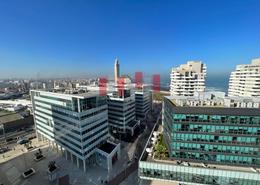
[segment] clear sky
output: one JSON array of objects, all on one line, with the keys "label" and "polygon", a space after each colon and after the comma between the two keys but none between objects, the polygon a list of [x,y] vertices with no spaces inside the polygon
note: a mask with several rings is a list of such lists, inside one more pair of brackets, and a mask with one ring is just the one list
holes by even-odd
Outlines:
[{"label": "clear sky", "polygon": [[176,66],[189,60],[201,60],[208,65],[208,73],[217,75],[228,74],[238,64],[249,63],[252,58],[260,57],[260,0],[187,0],[173,1],[133,0],[129,1],[113,0],[102,0],[98,1],[92,0],[63,0],[59,1],[55,0],[2,0],[0,4],[0,78],[13,77],[63,77],[113,75],[113,64],[116,57],[120,59],[122,73],[132,74],[136,71],[142,71],[146,74],[159,73],[163,75],[169,75],[171,67]]}]

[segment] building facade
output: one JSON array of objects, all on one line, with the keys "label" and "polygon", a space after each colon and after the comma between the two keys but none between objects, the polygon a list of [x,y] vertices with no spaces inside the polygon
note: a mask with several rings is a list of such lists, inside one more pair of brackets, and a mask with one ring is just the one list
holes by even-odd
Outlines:
[{"label": "building facade", "polygon": [[146,90],[138,90],[136,91],[135,92],[135,106],[136,114],[136,118],[141,120],[145,118],[147,114],[151,109],[151,105],[152,101],[151,92]]},{"label": "building facade", "polygon": [[[139,164],[139,176],[144,179],[157,179],[169,181],[174,181],[186,184],[205,184],[228,185],[260,185],[260,108],[242,108],[226,107],[223,105],[190,105],[184,104],[181,106],[171,97],[165,97],[163,102],[162,131],[163,137],[169,153],[169,157],[163,160],[155,158],[152,151],[150,157],[145,150]],[[153,147],[149,146],[149,152]]]},{"label": "building facade", "polygon": [[40,91],[33,91],[31,93],[31,98],[33,106],[35,126],[38,138],[46,139],[66,153],[66,158],[70,157],[72,160],[76,160],[78,165],[83,163],[84,170],[86,170],[86,164],[90,162],[96,151],[96,148],[105,143],[109,135],[108,128],[108,114],[106,96],[100,96],[96,93],[74,94],[67,94],[55,93]]},{"label": "building facade", "polygon": [[229,83],[228,96],[237,96],[256,97],[260,97],[260,59],[254,59],[251,64],[243,65],[237,65],[236,70],[231,73]]},{"label": "building facade", "polygon": [[139,125],[139,121],[136,120],[135,109],[135,94],[129,89],[122,89],[122,93],[119,93],[119,91],[114,91],[113,93],[109,93],[108,96],[108,119],[110,131],[111,133],[126,134],[128,133],[133,136],[135,128]]},{"label": "building facade", "polygon": [[165,98],[164,105],[164,119],[163,117],[164,135],[170,150],[170,156],[173,158],[183,160],[198,161],[210,163],[248,166],[253,167],[260,167],[260,146],[259,148],[260,140],[260,109],[250,108],[208,107],[210,106],[201,107],[196,106],[192,107],[177,106],[170,99]]},{"label": "building facade", "polygon": [[200,61],[188,61],[187,64],[180,65],[179,67],[175,68],[172,69],[171,74],[171,78],[170,91],[172,96],[193,96],[195,92],[203,92],[205,89],[206,66],[205,64],[204,64]]}]

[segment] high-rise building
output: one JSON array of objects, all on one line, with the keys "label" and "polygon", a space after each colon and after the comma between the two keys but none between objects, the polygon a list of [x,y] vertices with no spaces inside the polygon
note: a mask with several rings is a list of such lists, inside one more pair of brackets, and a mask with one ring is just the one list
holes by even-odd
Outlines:
[{"label": "high-rise building", "polygon": [[260,151],[259,147],[260,141],[260,108],[238,108],[232,104],[225,104],[225,98],[208,98],[209,103],[202,97],[195,97],[188,99],[185,97],[176,96],[174,97],[164,97],[163,108],[162,125],[155,127],[148,141],[139,163],[139,176],[143,179],[154,179],[170,181],[175,181],[179,183],[196,185],[194,184],[239,185],[256,185],[260,184]]},{"label": "high-rise building", "polygon": [[117,84],[118,79],[120,76],[120,67],[119,60],[117,59],[115,60],[114,69],[114,76],[115,84]]},{"label": "high-rise building", "polygon": [[252,60],[251,64],[243,65],[237,65],[236,70],[231,73],[229,83],[228,95],[231,96],[237,96],[256,97],[260,97],[260,58]]},{"label": "high-rise building", "polygon": [[[104,152],[98,152],[104,148],[103,145],[114,145],[114,150],[119,150],[120,146],[119,147],[111,143],[107,143],[107,139],[109,135],[108,124],[108,114],[106,96],[101,96],[96,92],[89,92],[82,94],[66,94],[32,90],[31,93],[31,98],[33,107],[36,132],[39,139],[46,139],[55,146],[65,153],[67,159],[69,157],[73,161],[77,160],[77,166],[83,166],[86,171],[86,164],[93,162],[96,157],[94,157],[104,155]],[[110,164],[107,169],[111,169],[113,156],[106,155],[110,157],[106,164]]]},{"label": "high-rise building", "polygon": [[135,95],[131,90],[124,87],[123,88],[123,89],[116,90],[111,93],[108,94],[108,120],[110,131],[111,133],[125,135],[130,134],[128,135],[133,135],[135,130],[141,121],[136,120],[135,103]]},{"label": "high-rise building", "polygon": [[206,66],[205,64],[204,64],[200,61],[188,61],[187,64],[180,65],[179,67],[175,68],[172,69],[171,74],[171,78],[170,91],[172,96],[193,96],[195,92],[203,92],[205,89]]},{"label": "high-rise building", "polygon": [[151,110],[152,104],[152,96],[151,92],[145,89],[139,89],[135,91],[135,102],[136,118],[141,120],[146,118],[147,113]]}]

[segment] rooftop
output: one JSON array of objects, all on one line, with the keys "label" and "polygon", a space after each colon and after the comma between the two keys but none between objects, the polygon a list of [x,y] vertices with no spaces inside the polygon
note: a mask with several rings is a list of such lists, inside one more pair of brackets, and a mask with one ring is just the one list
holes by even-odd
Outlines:
[{"label": "rooftop", "polygon": [[242,108],[226,107],[222,106],[222,107],[213,106],[215,107],[199,106],[176,106],[172,100],[167,98],[169,102],[171,102],[173,105],[172,109],[174,110],[174,113],[179,114],[199,114],[214,115],[218,115],[237,116],[259,116],[260,114],[260,108]]},{"label": "rooftop", "polygon": [[114,150],[116,146],[114,144],[107,142],[105,143],[99,147],[99,149],[109,154],[110,153]]},{"label": "rooftop", "polygon": [[175,106],[184,107],[213,107],[244,108],[260,108],[260,98],[254,97],[229,97],[225,96],[225,92],[217,91],[213,91],[211,92],[195,92],[194,96],[167,96],[166,98],[170,100]]},{"label": "rooftop", "polygon": [[0,111],[0,124],[5,123],[11,122],[14,121],[21,119],[23,119],[23,118],[20,114],[12,112],[4,111]]},{"label": "rooftop", "polygon": [[46,94],[54,96],[61,96],[69,98],[78,98],[82,99],[92,97],[98,96],[99,95],[99,91],[90,91],[82,93],[78,92],[77,93],[79,94],[74,94],[72,93],[70,94],[62,92],[53,92],[41,90],[31,90],[31,92],[39,92],[43,94]]},{"label": "rooftop", "polygon": [[[153,155],[154,149],[153,149],[155,145],[153,142],[153,139],[154,133],[161,133],[162,127],[158,125],[155,125],[147,142],[143,152],[140,158],[140,161],[146,162],[153,162],[165,164],[169,164],[176,165],[194,167],[200,168],[217,169],[223,170],[240,171],[247,172],[260,173],[260,168],[247,167],[239,166],[222,165],[209,163],[195,162],[192,161],[192,162],[176,160],[171,158],[162,159],[158,159]],[[152,155],[149,155],[149,152],[148,154],[147,149],[150,150]]]}]

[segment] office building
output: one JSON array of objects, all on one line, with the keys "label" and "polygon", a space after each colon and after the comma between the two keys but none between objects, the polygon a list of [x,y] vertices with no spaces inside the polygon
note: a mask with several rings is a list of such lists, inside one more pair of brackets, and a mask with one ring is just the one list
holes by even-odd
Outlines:
[{"label": "office building", "polygon": [[152,96],[151,92],[145,89],[139,89],[135,91],[135,102],[136,118],[140,120],[145,119],[147,114],[151,109],[152,105]]},{"label": "office building", "polygon": [[119,88],[117,86],[113,92],[108,94],[108,121],[111,134],[112,133],[117,134],[126,135],[128,134],[132,136],[134,132],[138,125],[139,125],[140,121],[136,120],[135,109],[135,94],[129,89],[125,87]]},{"label": "office building", "polygon": [[173,68],[171,72],[171,76],[170,91],[172,96],[193,96],[195,92],[203,92],[205,89],[206,66],[205,64],[204,64],[200,61],[188,61],[187,64],[183,64],[176,68]]},{"label": "office building", "polygon": [[[108,114],[106,96],[101,96],[96,92],[89,92],[81,94],[68,94],[56,93],[41,91],[33,91],[31,93],[31,98],[33,106],[35,126],[38,139],[47,139],[51,145],[55,146],[65,153],[67,159],[69,158],[77,163],[77,166],[83,166],[85,172],[87,163],[96,163],[96,157],[101,156],[107,160],[107,168],[111,170],[112,164],[112,160],[115,156],[110,155],[112,152],[118,159],[119,155],[120,146],[107,142],[107,139],[109,135],[108,128]],[[112,150],[104,151],[107,147],[113,145]],[[106,152],[110,152],[106,156]],[[119,151],[117,153],[113,150]]]},{"label": "office building", "polygon": [[[235,185],[260,185],[260,108],[250,108],[234,107],[234,104],[225,104],[225,98],[217,97],[210,97],[211,103],[206,103],[206,99],[195,97],[188,100],[181,97],[176,96],[174,97],[164,97],[163,110],[162,125],[155,127],[151,135],[139,162],[139,176],[143,179],[156,179],[194,185],[196,184]],[[167,152],[158,147],[158,143],[166,148]],[[156,142],[160,140],[160,137],[163,142]],[[163,153],[158,152],[159,148]]]},{"label": "office building", "polygon": [[236,70],[231,73],[229,83],[228,96],[237,96],[256,97],[260,97],[260,59],[255,59],[253,60],[252,60],[251,64],[243,65],[237,65]]}]

